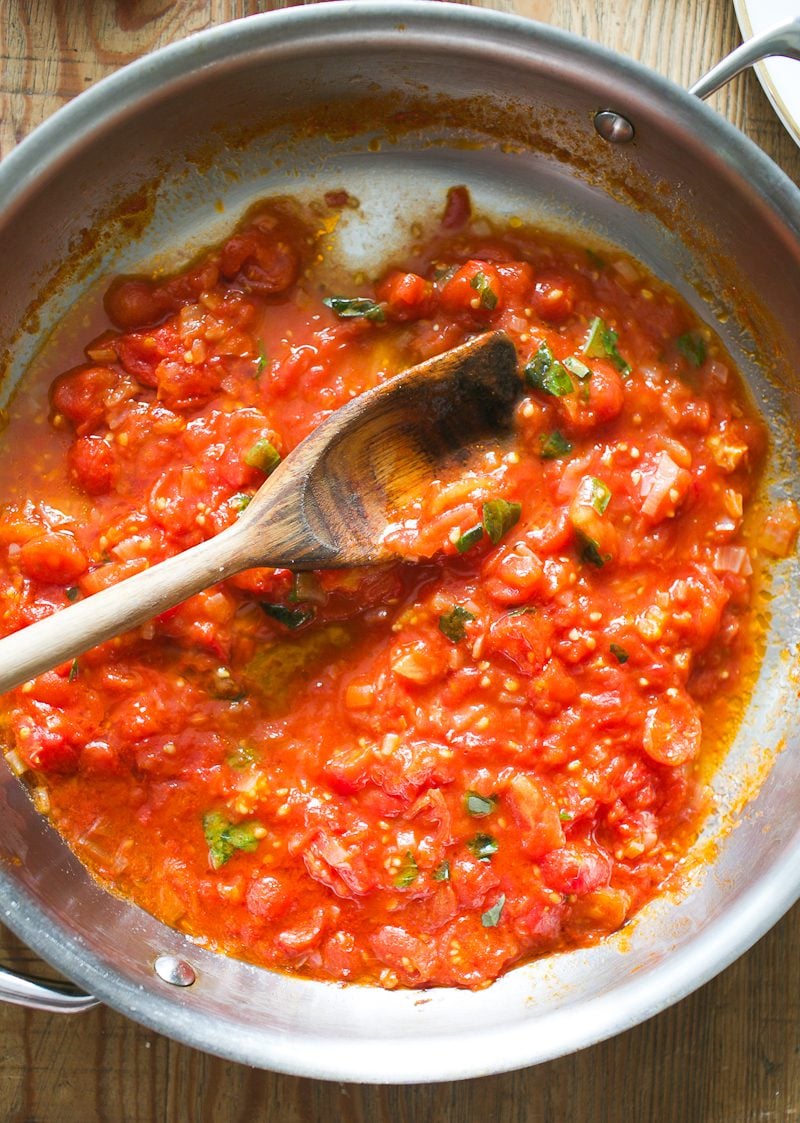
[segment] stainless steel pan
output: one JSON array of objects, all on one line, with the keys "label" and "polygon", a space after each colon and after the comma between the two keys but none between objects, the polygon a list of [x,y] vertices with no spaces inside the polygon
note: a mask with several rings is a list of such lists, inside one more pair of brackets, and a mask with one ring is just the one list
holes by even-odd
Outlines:
[{"label": "stainless steel pan", "polygon": [[[173,261],[179,248],[212,242],[254,198],[287,191],[316,196],[343,185],[363,202],[345,234],[352,259],[375,264],[406,240],[410,225],[454,183],[468,183],[479,207],[619,243],[680,291],[720,334],[743,368],[772,428],[768,491],[779,498],[797,486],[800,403],[800,192],[762,153],[697,99],[637,64],[570,35],[498,13],[445,4],[339,2],[259,16],[216,28],[144,59],[87,91],[37,130],[0,166],[0,346],[10,393],[46,331],[108,274]],[[798,562],[795,557],[775,567],[768,651],[737,739],[713,784],[721,812],[710,820],[694,854],[716,854],[687,868],[686,887],[654,900],[628,929],[598,946],[519,967],[485,991],[387,992],[291,979],[209,953],[96,885],[34,808],[17,780],[0,774],[0,919],[86,993],[67,995],[4,975],[5,998],[55,1008],[81,1008],[97,999],[181,1041],[232,1059],[281,1071],[338,1080],[410,1082],[472,1077],[528,1065],[583,1047],[643,1020],[703,983],[754,943],[800,895],[800,753]],[[798,47],[796,26],[784,50]]]}]

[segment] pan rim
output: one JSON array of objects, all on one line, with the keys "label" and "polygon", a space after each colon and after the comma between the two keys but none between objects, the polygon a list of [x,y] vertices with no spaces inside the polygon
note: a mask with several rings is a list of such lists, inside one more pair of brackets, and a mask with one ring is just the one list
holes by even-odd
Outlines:
[{"label": "pan rim", "polygon": [[[348,28],[348,34],[388,31],[404,20],[416,33],[452,35],[454,19],[488,37],[524,45],[537,40],[587,59],[620,67],[655,96],[666,98],[724,143],[715,152],[741,175],[755,177],[779,217],[800,239],[800,190],[756,145],[707,106],[650,69],[570,33],[506,13],[422,0],[406,0],[386,6],[378,0],[334,0],[327,4],[269,12],[210,28],[161,49],[106,77],[41,124],[0,163],[0,194],[6,214],[59,165],[87,129],[129,111],[142,96],[181,81],[197,71],[271,45],[273,31],[300,39],[306,27],[323,36],[329,28]],[[640,1001],[629,1009],[619,998],[597,1000],[596,1019],[587,1015],[584,1029],[564,1048],[555,1034],[550,1047],[532,1057],[517,1022],[505,1031],[501,1059],[481,1068],[467,1049],[451,1059],[449,1069],[433,1059],[431,1038],[386,1042],[387,1061],[382,1070],[364,1077],[362,1058],[353,1056],[348,1070],[339,1059],[333,1068],[321,1051],[310,1062],[289,1047],[279,1054],[254,1047],[243,1057],[240,1041],[210,1043],[201,1026],[171,1030],[179,1021],[175,998],[146,991],[121,973],[113,979],[81,946],[80,937],[47,933],[47,912],[1,870],[0,881],[8,895],[2,908],[3,920],[46,959],[111,1005],[152,1028],[216,1055],[300,1076],[374,1083],[419,1083],[468,1078],[520,1068],[587,1047],[643,1021],[683,997],[721,971],[765,933],[800,896],[800,884],[783,877],[784,894],[775,896],[775,875],[792,872],[791,848],[788,844],[781,860],[771,867],[771,885],[755,884],[742,896],[742,910],[749,916],[748,926],[727,930],[723,917],[686,944],[659,974],[659,986],[644,990]],[[714,948],[703,971],[697,972],[698,945]],[[628,980],[616,995],[624,994],[636,983]]]}]

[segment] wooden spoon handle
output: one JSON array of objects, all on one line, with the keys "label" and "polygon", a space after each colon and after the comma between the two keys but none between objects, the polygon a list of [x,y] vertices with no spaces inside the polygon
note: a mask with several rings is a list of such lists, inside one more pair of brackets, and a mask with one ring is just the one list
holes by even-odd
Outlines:
[{"label": "wooden spoon handle", "polygon": [[244,567],[242,551],[236,547],[244,536],[240,525],[235,524],[218,535],[158,564],[57,612],[0,640],[0,694],[120,633],[139,625]]}]

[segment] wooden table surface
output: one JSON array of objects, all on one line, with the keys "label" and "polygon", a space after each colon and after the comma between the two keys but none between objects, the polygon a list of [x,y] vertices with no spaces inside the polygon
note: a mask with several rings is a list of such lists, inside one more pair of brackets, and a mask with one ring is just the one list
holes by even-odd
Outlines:
[{"label": "wooden table surface", "polygon": [[[439,1085],[369,1087],[312,1081],[261,1072],[215,1059],[174,1043],[104,1007],[72,1018],[0,1006],[0,1119],[9,1123],[181,1123],[185,1121],[307,1123],[317,1120],[380,1123],[455,1123],[553,1120],[706,1123],[785,1120],[800,1118],[800,905],[741,960],[695,994],[640,1027],[579,1054],[513,1074]],[[49,114],[93,82],[146,52],[208,26],[289,3],[249,0],[0,0],[0,154],[5,154]],[[739,36],[731,0],[481,0],[482,6],[517,12],[576,32],[639,59],[686,86],[737,43]],[[711,103],[764,149],[800,185],[800,153],[780,124],[751,72],[714,97]],[[13,935],[0,929],[0,961],[19,970],[40,971],[36,959]]]}]

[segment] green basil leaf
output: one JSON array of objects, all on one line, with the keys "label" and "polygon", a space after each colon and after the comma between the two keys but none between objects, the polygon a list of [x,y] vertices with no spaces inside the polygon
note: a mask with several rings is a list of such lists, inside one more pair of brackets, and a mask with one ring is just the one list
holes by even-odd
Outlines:
[{"label": "green basil leaf", "polygon": [[583,353],[590,357],[604,357],[609,358],[623,375],[629,374],[632,368],[620,353],[617,346],[618,333],[607,327],[601,317],[594,317],[590,325],[583,347]]},{"label": "green basil leaf", "polygon": [[540,456],[544,459],[552,459],[563,458],[569,455],[573,449],[572,443],[558,431],[556,430],[548,434],[542,434],[540,438]]},{"label": "green basil leaf", "polygon": [[407,888],[417,879],[419,871],[416,860],[412,852],[408,851],[405,856],[403,863],[394,879],[394,885],[398,888]]},{"label": "green basil leaf", "polygon": [[71,665],[68,680],[71,684],[78,676],[79,672],[78,658],[74,658]]},{"label": "green basil leaf", "polygon": [[241,771],[252,766],[260,761],[260,754],[254,746],[244,743],[240,743],[236,748],[226,759],[226,763],[234,770]]},{"label": "green basil leaf", "polygon": [[588,332],[584,342],[582,350],[584,354],[590,357],[607,357],[607,354],[604,341],[604,334],[607,330],[604,321],[599,317],[594,317],[589,326]]},{"label": "green basil leaf", "polygon": [[467,847],[475,857],[482,861],[488,861],[498,850],[498,844],[496,840],[493,836],[482,833],[478,833],[471,839],[467,841]]},{"label": "green basil leaf", "polygon": [[368,298],[361,297],[349,298],[341,296],[334,296],[325,298],[322,302],[341,318],[365,318],[373,322],[380,323],[384,322],[385,318],[384,312],[381,306]]},{"label": "green basil leaf", "polygon": [[449,861],[443,860],[432,872],[432,879],[438,882],[445,882],[450,880],[450,866]]},{"label": "green basil leaf", "polygon": [[292,607],[260,601],[260,606],[264,613],[290,629],[296,629],[307,623],[315,617],[315,610],[311,608]]},{"label": "green basil leaf", "polygon": [[609,648],[610,652],[614,655],[618,662],[618,663],[623,664],[627,662],[629,658],[629,654],[624,648],[617,644],[612,642]]},{"label": "green basil leaf", "polygon": [[456,548],[459,553],[465,553],[473,546],[479,542],[483,536],[483,528],[480,524],[467,531],[459,537],[455,544]]},{"label": "green basil leaf", "polygon": [[564,366],[554,358],[552,352],[546,343],[542,342],[534,356],[529,360],[524,369],[524,377],[532,388],[558,397],[567,395],[573,391],[573,384]]},{"label": "green basil leaf", "polygon": [[706,343],[702,336],[696,332],[687,332],[676,339],[676,345],[680,353],[691,363],[696,367],[702,366],[706,359],[707,355]]},{"label": "green basil leaf", "polygon": [[258,823],[247,823],[230,826],[227,832],[227,836],[229,843],[233,850],[241,850],[245,852],[253,852],[257,849],[259,840],[256,835],[255,832],[258,827]]},{"label": "green basil leaf", "polygon": [[65,595],[69,602],[75,602],[79,598],[80,594],[80,589],[76,586],[72,586],[65,589]]},{"label": "green basil leaf", "polygon": [[259,839],[255,832],[260,830],[260,825],[255,822],[233,825],[220,811],[207,812],[203,817],[203,831],[209,851],[209,860],[213,869],[218,869],[228,861],[236,850],[253,852],[258,848]]},{"label": "green basil leaf", "polygon": [[590,504],[597,514],[602,515],[605,513],[613,493],[604,482],[598,478],[594,477],[588,477],[589,483],[589,494],[588,496]]},{"label": "green basil leaf", "polygon": [[506,899],[505,895],[501,894],[496,904],[482,914],[481,918],[481,922],[484,927],[494,927],[498,924],[502,914]]},{"label": "green basil leaf", "polygon": [[252,499],[251,495],[247,493],[235,493],[228,501],[229,503],[237,513],[241,513],[250,503]]},{"label": "green basil leaf", "polygon": [[451,642],[456,643],[462,641],[466,635],[466,624],[475,619],[474,615],[461,606],[457,605],[448,613],[439,616],[439,629]]},{"label": "green basil leaf", "polygon": [[490,814],[495,810],[497,803],[497,797],[493,796],[488,797],[484,797],[472,790],[468,790],[465,795],[465,808],[468,814],[474,817],[484,817]]},{"label": "green basil leaf", "polygon": [[521,512],[521,504],[504,500],[492,500],[482,504],[482,517],[483,527],[492,543],[496,546],[504,536],[519,520]]},{"label": "green basil leaf", "polygon": [[266,475],[270,475],[280,462],[281,458],[279,453],[268,439],[262,437],[245,453],[244,460],[248,466],[258,469]]},{"label": "green basil leaf", "polygon": [[579,531],[577,533],[579,545],[579,550],[581,559],[594,565],[601,569],[611,558],[610,554],[603,555],[600,550],[599,545],[596,541]]},{"label": "green basil leaf", "polygon": [[496,306],[498,302],[498,295],[491,286],[489,278],[480,270],[470,279],[470,286],[478,292],[480,299],[480,306],[488,310],[493,310]]}]

